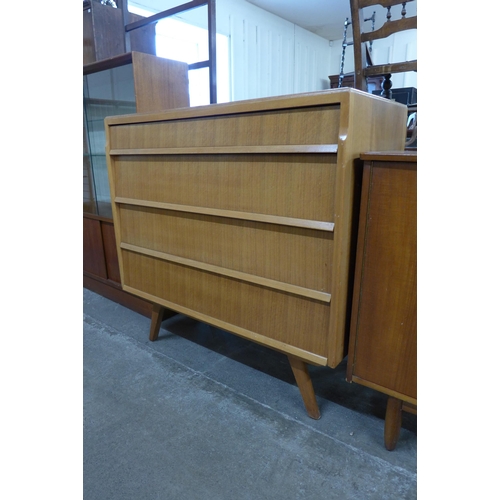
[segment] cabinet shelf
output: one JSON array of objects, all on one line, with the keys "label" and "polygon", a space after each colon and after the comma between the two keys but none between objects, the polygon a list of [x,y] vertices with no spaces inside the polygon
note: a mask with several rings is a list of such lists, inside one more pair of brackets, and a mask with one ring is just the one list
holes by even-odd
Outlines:
[{"label": "cabinet shelf", "polygon": [[132,52],[83,66],[84,143],[83,154],[84,180],[84,213],[99,214],[103,209],[109,217],[110,192],[105,153],[105,134],[104,121],[106,117],[148,112],[155,110],[189,106],[188,83],[188,67],[186,63],[170,60],[139,52]]},{"label": "cabinet shelf", "polygon": [[100,98],[87,98],[86,101],[87,105],[98,106],[102,106],[125,107],[131,107],[135,108],[136,104],[134,100],[131,101],[125,100],[99,99]]}]

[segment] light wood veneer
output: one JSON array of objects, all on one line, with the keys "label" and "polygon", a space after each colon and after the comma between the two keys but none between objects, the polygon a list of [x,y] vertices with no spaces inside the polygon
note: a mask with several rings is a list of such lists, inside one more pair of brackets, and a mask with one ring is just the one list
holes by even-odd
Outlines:
[{"label": "light wood veneer", "polygon": [[[351,89],[343,89],[109,118],[106,122],[108,168],[121,278],[124,290],[163,306],[288,354],[300,387],[304,388],[305,362],[334,367],[344,358],[351,278],[352,224],[356,186],[355,161],[364,150],[404,149],[406,106]],[[316,419],[320,412],[304,400],[311,416]],[[159,333],[152,325],[151,340]]]}]

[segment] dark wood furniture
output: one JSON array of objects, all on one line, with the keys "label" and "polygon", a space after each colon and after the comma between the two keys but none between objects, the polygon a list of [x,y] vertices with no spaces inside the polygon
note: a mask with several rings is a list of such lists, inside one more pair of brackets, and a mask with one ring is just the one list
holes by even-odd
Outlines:
[{"label": "dark wood furniture", "polygon": [[[342,80],[342,88],[346,87],[347,88],[354,88],[354,73],[347,73],[349,74],[345,74]],[[340,75],[331,75],[328,77],[330,82],[330,87],[331,89],[335,89],[339,88],[339,85]]]},{"label": "dark wood furniture", "polygon": [[[83,64],[89,64],[94,62],[111,58],[126,53],[125,40],[125,32],[123,24],[123,17],[121,9],[103,5],[97,0],[88,0],[84,2],[83,17]],[[155,25],[148,25],[130,33],[130,51],[136,51],[156,55]],[[128,13],[130,22],[137,22],[145,18],[132,13]]]},{"label": "dark wood furniture", "polygon": [[[335,90],[227,103],[152,114],[108,117],[106,121],[108,165],[121,279],[124,290],[155,303],[154,317],[160,317],[161,308],[171,309],[287,354],[309,416],[319,419],[319,412],[306,363],[334,367],[344,359],[351,283],[352,226],[356,181],[354,160],[370,146],[383,149],[404,148],[406,106],[352,89]],[[158,338],[159,324],[152,322],[150,340]]]},{"label": "dark wood furniture", "polygon": [[[399,32],[417,28],[417,16],[406,17],[406,4],[414,0],[408,0],[404,2],[400,0],[350,0],[353,37],[355,88],[367,91],[367,78],[377,76],[383,76],[385,81],[381,84],[384,90],[384,97],[392,98],[391,91],[392,83],[390,79],[393,73],[401,73],[411,71],[417,71],[417,60],[373,65],[367,43],[372,41],[386,38]],[[364,8],[372,8],[379,5],[387,9],[386,20],[382,26],[376,30],[363,32],[362,26],[366,15],[363,11]],[[401,5],[401,19],[392,19],[392,7]]]},{"label": "dark wood furniture", "polygon": [[[367,79],[367,92],[378,94],[376,91],[382,92],[382,87],[383,77],[372,77]],[[345,87],[350,88],[356,88],[354,80],[354,73],[349,73],[344,76],[341,89]],[[340,75],[329,75],[330,87],[332,89],[337,89],[339,83]]]},{"label": "dark wood furniture", "polygon": [[84,86],[83,164],[83,282],[85,287],[138,312],[147,316],[151,315],[152,303],[122,290],[119,272],[107,173],[105,150],[104,117],[113,115],[135,112],[148,112],[189,106],[187,64],[137,52],[131,52],[83,66]]},{"label": "dark wood furniture", "polygon": [[416,412],[417,396],[417,197],[417,152],[390,152],[362,153],[361,158],[364,162],[355,273],[353,304],[348,355],[347,380],[381,391],[389,396],[385,424],[385,447],[390,450],[394,449],[400,432],[402,410]]}]

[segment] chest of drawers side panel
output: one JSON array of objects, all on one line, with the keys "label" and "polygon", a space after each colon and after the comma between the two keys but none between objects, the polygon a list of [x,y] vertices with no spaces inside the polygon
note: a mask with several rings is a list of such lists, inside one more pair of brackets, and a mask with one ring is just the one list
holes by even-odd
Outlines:
[{"label": "chest of drawers side panel", "polygon": [[347,353],[348,334],[350,327],[350,315],[354,269],[354,261],[356,233],[352,231],[353,227],[353,216],[356,212],[360,186],[360,154],[366,151],[381,150],[404,150],[406,107],[386,99],[378,98],[366,93],[352,91],[343,95],[340,117],[337,165],[333,188],[335,233],[332,266],[332,311],[329,329],[329,343],[328,352],[329,366],[334,367],[340,363]]}]

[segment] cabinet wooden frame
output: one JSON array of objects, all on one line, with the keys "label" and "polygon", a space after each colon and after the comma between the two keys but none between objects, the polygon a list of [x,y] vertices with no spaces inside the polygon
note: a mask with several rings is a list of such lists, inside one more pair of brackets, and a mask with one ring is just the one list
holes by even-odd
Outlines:
[{"label": "cabinet wooden frame", "polygon": [[352,89],[341,89],[134,115],[106,118],[107,157],[120,272],[123,289],[152,302],[267,346],[307,363],[336,367],[345,356],[352,249],[352,223],[356,181],[354,163],[363,150],[404,149],[406,106]]},{"label": "cabinet wooden frame", "polygon": [[[93,169],[90,157],[97,153],[90,148],[85,115],[93,100],[97,106],[104,105],[108,114],[113,107],[119,112],[124,112],[120,109],[121,102],[115,99],[105,98],[90,99],[84,97],[84,122],[83,129],[84,163],[83,167],[84,187],[83,205],[84,225],[84,286],[93,291],[147,316],[151,316],[151,303],[122,291],[119,273],[119,269],[111,209],[105,200],[99,200],[94,196],[93,179]],[[140,52],[133,51],[83,65],[83,76],[90,75],[126,66],[131,66],[131,76],[130,83],[133,88],[133,102],[126,101],[125,105],[140,112],[150,112],[154,110],[184,107],[189,105],[188,78],[188,63],[171,60]],[[99,113],[100,124],[97,128],[102,135],[102,141],[104,145],[104,115]],[[110,84],[104,94],[113,94]],[[117,10],[96,4],[108,11]]]},{"label": "cabinet wooden frame", "polygon": [[154,25],[145,26],[130,34],[129,40],[125,39],[126,34],[123,22],[123,13],[127,16],[129,23],[136,23],[146,19],[141,16],[128,12],[127,6],[123,9],[121,5],[115,8],[101,4],[99,0],[90,0],[83,3],[83,65],[108,59],[132,51],[147,53],[152,55],[156,55],[155,29]]},{"label": "cabinet wooden frame", "polygon": [[189,106],[189,96],[188,67],[186,63],[136,51],[118,55],[108,59],[87,64],[83,66],[83,76],[127,65],[131,65],[133,73],[133,81],[135,96],[135,104],[138,113],[152,112],[159,110]]},{"label": "cabinet wooden frame", "polygon": [[417,152],[367,152],[360,156],[364,162],[356,262],[351,326],[348,352],[347,381],[360,384],[388,395],[388,401],[385,423],[385,445],[388,450],[394,450],[400,431],[402,410],[416,413],[417,399]]}]

